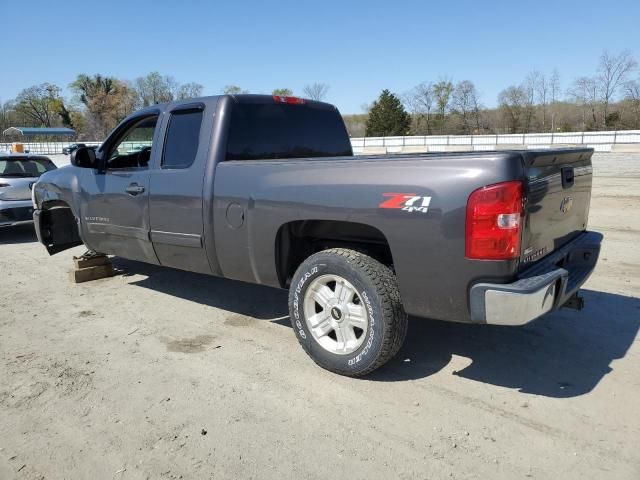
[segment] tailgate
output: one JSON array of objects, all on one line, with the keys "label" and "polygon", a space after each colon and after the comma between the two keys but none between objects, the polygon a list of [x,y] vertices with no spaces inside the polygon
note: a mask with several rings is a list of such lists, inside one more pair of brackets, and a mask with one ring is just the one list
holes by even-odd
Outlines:
[{"label": "tailgate", "polygon": [[586,148],[572,149],[522,152],[524,158],[526,203],[521,252],[521,269],[526,267],[564,245],[585,230],[587,225],[592,183],[592,173],[591,158],[594,150]]}]

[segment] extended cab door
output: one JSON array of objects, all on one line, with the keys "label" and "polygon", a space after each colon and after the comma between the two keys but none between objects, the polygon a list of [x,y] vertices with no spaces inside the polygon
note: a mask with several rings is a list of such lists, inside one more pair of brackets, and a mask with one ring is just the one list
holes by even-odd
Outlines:
[{"label": "extended cab door", "polygon": [[170,109],[163,123],[164,141],[162,152],[150,173],[150,213],[151,239],[160,264],[191,271],[205,273],[212,273],[207,257],[204,242],[203,219],[203,185],[208,157],[216,99],[206,99],[206,103],[180,104]]},{"label": "extended cab door", "polygon": [[158,263],[149,235],[149,164],[157,149],[159,133],[159,112],[154,112],[136,117],[120,127],[107,142],[101,155],[106,162],[106,171],[102,172],[92,169],[84,169],[82,181],[82,215],[85,226],[83,238],[89,247],[100,252],[149,263]]}]

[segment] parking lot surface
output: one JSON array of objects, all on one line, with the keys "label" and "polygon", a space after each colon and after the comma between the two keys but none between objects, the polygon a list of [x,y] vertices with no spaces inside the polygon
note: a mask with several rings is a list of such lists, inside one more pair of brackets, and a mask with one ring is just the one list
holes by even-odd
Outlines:
[{"label": "parking lot surface", "polygon": [[583,291],[587,307],[581,312],[560,310],[520,328],[450,324],[412,318],[406,344],[395,359],[367,379],[346,379],[318,368],[299,347],[288,322],[286,292],[114,258],[117,277],[76,285],[67,280],[72,256],[83,253],[81,246],[50,258],[29,227],[0,230],[0,479],[295,478],[489,478],[640,479],[640,344],[640,156],[604,154],[594,156],[594,185],[589,226],[605,236],[599,265]]}]

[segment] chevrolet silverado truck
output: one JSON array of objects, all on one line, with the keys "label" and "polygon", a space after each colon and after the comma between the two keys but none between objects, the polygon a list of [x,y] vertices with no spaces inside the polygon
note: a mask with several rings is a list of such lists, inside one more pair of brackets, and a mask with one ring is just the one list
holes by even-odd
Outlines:
[{"label": "chevrolet silverado truck", "polygon": [[43,174],[33,189],[34,215],[37,235],[51,255],[82,243],[94,252],[289,290],[289,309],[293,330],[304,350],[318,365],[342,375],[359,376],[370,373],[396,355],[406,335],[409,315],[447,321],[520,326],[564,305],[580,309],[583,299],[576,294],[596,266],[602,235],[586,230],[592,185],[591,148],[356,156],[338,110],[333,105],[292,97],[256,95],[224,95],[157,105],[136,112],[121,122],[96,151],[81,148],[72,153],[71,166]]}]

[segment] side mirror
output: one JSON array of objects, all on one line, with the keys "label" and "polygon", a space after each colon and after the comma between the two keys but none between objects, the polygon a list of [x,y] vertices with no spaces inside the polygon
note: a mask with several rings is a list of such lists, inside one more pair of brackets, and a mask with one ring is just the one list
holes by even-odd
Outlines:
[{"label": "side mirror", "polygon": [[86,147],[82,147],[73,151],[70,156],[70,160],[71,164],[77,167],[84,168],[97,168],[96,155],[94,149]]}]

